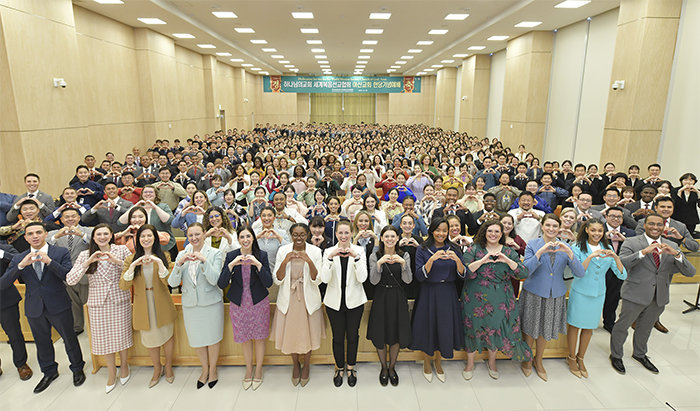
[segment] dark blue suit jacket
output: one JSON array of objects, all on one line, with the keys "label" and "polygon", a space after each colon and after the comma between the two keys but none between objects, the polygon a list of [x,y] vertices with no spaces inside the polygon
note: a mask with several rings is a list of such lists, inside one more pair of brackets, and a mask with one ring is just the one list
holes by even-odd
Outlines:
[{"label": "dark blue suit jacket", "polygon": [[[21,296],[13,283],[9,287],[0,291],[0,309],[4,309],[12,306],[18,304],[21,299]],[[12,259],[17,255],[17,251],[10,245],[0,244],[0,249],[5,253],[0,261],[0,277],[6,274],[7,269]]]},{"label": "dark blue suit jacket", "polygon": [[[238,265],[234,267],[232,273],[228,267],[230,262],[241,254],[240,248],[228,253],[225,260],[223,268],[218,281],[218,286],[223,290],[229,283],[231,284],[227,296],[230,302],[240,306],[241,304],[243,290],[242,271],[242,266]],[[262,265],[260,272],[255,266],[251,265],[251,269],[250,288],[253,304],[257,304],[269,294],[267,289],[273,284],[268,257],[265,251],[260,250],[260,256],[258,259]]]},{"label": "dark blue suit jacket", "polygon": [[22,278],[26,286],[25,299],[25,315],[29,318],[36,318],[41,316],[44,310],[51,314],[58,314],[71,308],[71,301],[66,291],[65,279],[72,266],[69,249],[49,245],[48,254],[52,261],[45,266],[41,281],[31,265],[19,270],[18,265],[30,251],[29,250],[14,256],[5,274],[0,279],[0,289],[4,290],[10,287],[18,277]]}]

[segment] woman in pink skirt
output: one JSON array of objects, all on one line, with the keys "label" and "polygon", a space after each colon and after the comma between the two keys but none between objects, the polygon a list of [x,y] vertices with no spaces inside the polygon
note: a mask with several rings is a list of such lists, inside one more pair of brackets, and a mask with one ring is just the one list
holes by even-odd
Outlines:
[{"label": "woman in pink skirt", "polygon": [[[258,247],[255,235],[250,226],[241,226],[237,231],[238,240],[240,248],[228,253],[225,260],[221,274],[218,281],[218,286],[224,290],[231,283],[227,296],[230,301],[230,314],[235,342],[242,343],[244,357],[246,364],[246,373],[242,384],[245,391],[251,387],[255,390],[261,385],[263,379],[262,366],[265,353],[265,341],[269,335],[270,306],[267,288],[273,284],[267,254]],[[253,374],[253,346],[255,347],[256,367]]]},{"label": "woman in pink skirt", "polygon": [[66,282],[70,285],[76,285],[84,275],[88,274],[89,294],[87,303],[90,322],[91,347],[93,355],[104,355],[108,366],[107,394],[116,387],[116,363],[115,352],[120,354],[120,382],[125,385],[130,376],[127,360],[127,350],[133,346],[132,323],[132,309],[129,291],[124,291],[118,288],[124,261],[131,253],[126,246],[114,244],[114,232],[108,224],[98,224],[92,233],[89,249],[81,252],[71,270],[66,277]]}]

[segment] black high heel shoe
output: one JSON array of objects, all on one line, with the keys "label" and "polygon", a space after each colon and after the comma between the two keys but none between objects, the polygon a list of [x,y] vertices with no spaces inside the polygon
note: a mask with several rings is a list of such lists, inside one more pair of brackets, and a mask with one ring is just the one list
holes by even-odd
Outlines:
[{"label": "black high heel shoe", "polygon": [[357,373],[355,369],[354,368],[352,369],[347,369],[348,375],[348,384],[350,387],[354,387],[356,385],[357,381]]},{"label": "black high heel shoe", "polygon": [[398,386],[399,382],[399,378],[394,368],[390,368],[388,372],[388,374],[389,380],[393,387],[394,386]]},{"label": "black high heel shoe", "polygon": [[342,369],[336,369],[333,378],[333,382],[336,388],[342,386],[343,382],[343,375],[344,369],[340,368]]},{"label": "black high heel shoe", "polygon": [[379,375],[379,381],[382,386],[386,386],[388,385],[389,375],[388,369],[384,368],[382,368]]}]

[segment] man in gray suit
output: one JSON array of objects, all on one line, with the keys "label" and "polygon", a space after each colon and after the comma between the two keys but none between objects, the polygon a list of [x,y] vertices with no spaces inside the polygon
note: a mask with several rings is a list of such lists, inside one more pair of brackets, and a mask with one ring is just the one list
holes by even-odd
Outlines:
[{"label": "man in gray suit", "polygon": [[104,188],[106,199],[100,201],[92,208],[81,217],[81,222],[86,225],[93,226],[102,223],[109,224],[113,230],[117,230],[119,217],[130,209],[134,204],[118,196],[118,189],[116,184],[112,182],[108,182]]},{"label": "man in gray suit", "polygon": [[39,191],[40,177],[36,174],[30,173],[25,176],[24,181],[27,192],[16,197],[14,203],[7,213],[6,217],[9,223],[16,223],[20,212],[20,208],[23,199],[28,198],[32,199],[37,204],[42,221],[56,208],[54,200],[49,194]]},{"label": "man in gray suit", "polygon": [[[80,214],[77,209],[67,208],[62,211],[60,220],[63,225],[62,229],[54,230],[49,232],[46,240],[48,244],[68,249],[70,254],[71,263],[74,264],[80,252],[88,249],[92,231],[91,227],[79,226],[80,218]],[[88,281],[87,276],[83,276],[79,283],[65,288],[72,302],[71,307],[73,318],[73,328],[77,336],[84,331],[84,324],[83,305],[87,302],[88,296]]]},{"label": "man in gray suit", "polygon": [[[605,192],[603,196],[604,204],[591,206],[591,209],[599,212],[605,215],[606,210],[612,207],[616,207],[621,198],[620,194],[617,188],[611,186],[605,190]],[[625,208],[622,208],[623,212],[623,225],[628,228],[632,230],[636,229],[637,226],[637,222],[634,218],[629,210]]]},{"label": "man in gray suit", "polygon": [[622,307],[620,316],[612,329],[610,344],[611,353],[610,357],[613,368],[622,375],[626,371],[622,360],[624,343],[627,337],[629,328],[636,319],[636,327],[633,339],[633,358],[654,374],[659,372],[646,355],[648,339],[652,328],[669,301],[669,286],[674,273],[679,272],[688,277],[694,276],[696,271],[674,242],[662,237],[665,225],[664,218],[659,214],[653,213],[646,216],[643,234],[628,239],[623,242],[620,252],[620,258],[628,273],[628,277],[624,282],[621,289]]}]

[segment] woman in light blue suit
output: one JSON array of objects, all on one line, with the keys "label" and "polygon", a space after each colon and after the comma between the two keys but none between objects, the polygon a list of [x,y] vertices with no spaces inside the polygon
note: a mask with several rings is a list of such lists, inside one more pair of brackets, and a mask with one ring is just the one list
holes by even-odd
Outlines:
[{"label": "woman in light blue suit", "polygon": [[168,280],[170,287],[178,287],[182,282],[182,302],[185,327],[190,345],[195,348],[202,364],[202,373],[196,385],[199,390],[208,380],[210,389],[214,387],[218,381],[216,366],[219,354],[220,342],[223,337],[224,315],[222,292],[217,285],[221,269],[221,255],[219,251],[209,246],[204,246],[204,231],[201,223],[191,223],[186,231],[189,243],[178,255],[172,272]]},{"label": "woman in light blue suit", "polygon": [[[537,340],[534,362],[536,372],[541,379],[547,381],[547,374],[542,362],[546,341],[558,338],[559,334],[566,334],[566,303],[565,296],[567,289],[563,278],[564,270],[568,265],[575,277],[583,277],[586,272],[570,247],[557,239],[561,223],[558,217],[554,214],[547,214],[541,219],[542,231],[542,237],[532,240],[527,244],[524,261],[524,265],[529,271],[529,277],[524,281],[519,299],[522,331],[526,342],[531,346]],[[521,364],[524,375],[529,376],[532,370],[532,361]]]},{"label": "woman in light blue suit", "polygon": [[[620,281],[627,279],[627,273],[618,255],[611,249],[605,236],[603,223],[597,219],[589,219],[583,223],[578,232],[576,244],[573,248],[574,254],[586,271],[584,277],[574,279],[570,290],[567,313],[567,334],[569,353],[567,360],[570,371],[577,377],[588,377],[587,369],[583,363],[583,359],[592,336],[592,330],[598,327],[602,312],[606,291],[606,274],[610,269]],[[576,351],[579,329],[581,335],[577,353]]]}]

